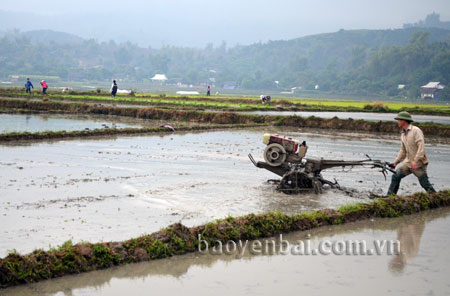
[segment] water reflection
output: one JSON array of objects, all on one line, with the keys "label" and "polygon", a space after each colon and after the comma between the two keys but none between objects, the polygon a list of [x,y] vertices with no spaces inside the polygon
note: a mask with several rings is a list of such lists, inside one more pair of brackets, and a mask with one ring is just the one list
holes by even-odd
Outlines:
[{"label": "water reflection", "polygon": [[17,132],[36,132],[48,130],[55,131],[67,131],[103,128],[120,128],[131,127],[138,128],[142,126],[142,124],[131,120],[112,116],[90,115],[63,115],[59,114],[45,115],[33,115],[11,114],[0,114],[0,133]]},{"label": "water reflection", "polygon": [[[242,261],[252,264],[256,258],[266,257],[264,265],[276,270],[278,262],[274,259],[279,256],[266,253],[262,255],[252,255],[247,249],[242,258],[232,255],[200,255],[196,253],[131,265],[56,279],[38,283],[3,290],[4,295],[54,295],[67,295],[80,294],[74,290],[88,289],[92,295],[99,294],[101,289],[114,287],[117,279],[126,280],[125,284],[133,285],[133,280],[139,279],[139,283],[157,277],[172,277],[178,280],[186,280],[185,275],[189,273],[192,268],[197,267],[214,271],[217,263],[222,262],[225,269],[232,263]],[[393,258],[389,265],[388,270],[395,274],[402,273],[407,265],[419,254],[421,237],[425,231],[425,225],[438,219],[445,218],[448,222],[450,214],[450,207],[399,218],[370,220],[330,227],[323,227],[308,232],[299,232],[288,234],[282,238],[292,243],[306,239],[306,235],[312,239],[341,239],[349,234],[366,235],[372,233],[372,239],[376,237],[375,231],[382,232],[389,231],[397,233],[397,237],[401,242],[401,254]],[[350,257],[334,256],[330,257],[322,256],[313,257],[315,263],[326,260],[326,265],[331,268],[334,264],[339,264],[355,259]],[[376,260],[385,260],[386,256],[374,256]],[[366,267],[362,264],[358,264],[362,272]],[[292,264],[289,260],[282,264]],[[79,293],[84,295],[86,291]],[[306,269],[311,268],[305,265]],[[219,269],[219,273],[224,271]]]},{"label": "water reflection", "polygon": [[424,232],[425,226],[425,221],[420,219],[413,221],[403,221],[400,225],[397,230],[397,238],[400,242],[400,254],[394,257],[391,261],[389,265],[389,269],[394,273],[403,273],[407,264],[413,261],[414,258],[418,255],[419,251],[421,238]]}]

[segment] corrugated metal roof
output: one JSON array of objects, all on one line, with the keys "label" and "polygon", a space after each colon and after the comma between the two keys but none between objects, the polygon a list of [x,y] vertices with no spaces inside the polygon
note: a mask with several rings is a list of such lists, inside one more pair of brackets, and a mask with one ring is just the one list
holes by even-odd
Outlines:
[{"label": "corrugated metal roof", "polygon": [[168,80],[165,74],[155,74],[153,78],[150,79],[152,80]]},{"label": "corrugated metal roof", "polygon": [[422,88],[433,88],[442,89],[444,88],[441,84],[440,86],[440,82],[430,82],[427,84],[422,86]]}]

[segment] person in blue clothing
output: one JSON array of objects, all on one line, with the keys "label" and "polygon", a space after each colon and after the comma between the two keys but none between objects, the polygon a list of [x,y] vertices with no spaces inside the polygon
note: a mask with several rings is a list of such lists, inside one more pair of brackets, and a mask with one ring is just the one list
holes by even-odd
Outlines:
[{"label": "person in blue clothing", "polygon": [[30,93],[31,95],[31,88],[34,88],[33,84],[31,83],[30,78],[27,78],[27,81],[25,85],[26,91],[26,93]]},{"label": "person in blue clothing", "polygon": [[113,80],[113,83],[111,87],[111,96],[114,97],[115,97],[118,89],[118,84],[117,86],[116,80]]}]

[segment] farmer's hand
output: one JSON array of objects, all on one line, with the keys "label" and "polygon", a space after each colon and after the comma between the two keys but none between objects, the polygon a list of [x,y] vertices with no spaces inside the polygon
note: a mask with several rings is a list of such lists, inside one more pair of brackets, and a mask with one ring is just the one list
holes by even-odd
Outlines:
[{"label": "farmer's hand", "polygon": [[412,171],[416,171],[418,168],[417,162],[415,160],[413,163],[412,161],[411,167]]},{"label": "farmer's hand", "polygon": [[397,165],[397,163],[396,162],[392,162],[391,164],[390,162],[390,166],[395,169]]}]

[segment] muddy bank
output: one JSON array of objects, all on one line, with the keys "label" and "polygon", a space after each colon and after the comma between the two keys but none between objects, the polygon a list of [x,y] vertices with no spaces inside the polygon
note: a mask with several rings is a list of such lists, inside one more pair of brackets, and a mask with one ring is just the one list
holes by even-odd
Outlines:
[{"label": "muddy bank", "polygon": [[[334,289],[353,289],[357,286],[363,289],[361,294],[368,294],[366,290],[376,282],[382,282],[383,289],[395,286],[403,286],[398,281],[412,283],[418,280],[429,279],[426,286],[419,280],[420,290],[428,288],[440,292],[445,285],[448,266],[446,263],[447,255],[439,250],[449,242],[446,230],[450,224],[450,206],[396,218],[367,220],[328,227],[322,227],[303,232],[295,232],[283,235],[283,239],[292,245],[309,241],[313,243],[327,240],[332,241],[350,239],[369,242],[377,238],[388,240],[400,239],[404,256],[323,256],[312,256],[284,255],[277,252],[252,253],[247,246],[243,252],[228,254],[205,254],[191,253],[160,260],[154,260],[65,277],[37,283],[9,288],[2,291],[6,296],[39,295],[100,295],[121,295],[125,291],[134,295],[143,294],[150,289],[157,294],[162,293],[174,294],[182,288],[189,294],[205,295],[217,288],[203,283],[214,282],[215,286],[228,287],[227,293],[234,291],[238,294],[243,288],[253,287],[252,292],[267,292],[268,287],[275,289],[278,293],[282,290],[293,291],[298,285],[305,289],[309,288],[317,295],[317,288],[310,285],[322,284],[324,275],[335,280],[326,287],[337,293]],[[439,275],[430,270],[430,266],[441,271]],[[238,276],[227,276],[236,271],[240,272]],[[381,290],[373,295],[384,295]],[[365,279],[353,280],[359,275]],[[412,291],[418,292],[415,287],[405,293]],[[242,270],[250,270],[250,273],[242,273]],[[346,287],[349,282],[353,283],[352,287]],[[414,252],[418,253],[414,259]],[[253,294],[249,291],[245,294]]]},{"label": "muddy bank", "polygon": [[75,114],[79,113],[86,114],[98,114],[124,116],[147,119],[189,121],[206,123],[221,124],[238,124],[265,123],[264,117],[260,116],[239,115],[234,113],[218,113],[195,111],[172,110],[151,108],[123,108],[111,106],[95,105],[76,103],[46,102],[18,100],[0,99],[0,108],[14,109],[11,112],[19,111],[23,109],[38,111],[45,111],[55,113],[64,113]]},{"label": "muddy bank", "polygon": [[[42,102],[4,99],[0,99],[0,108],[23,109],[42,111],[68,113],[99,114],[125,116],[140,118],[163,120],[189,121],[193,122],[219,124],[262,124],[310,128],[349,130],[361,132],[373,132],[394,133],[398,133],[398,125],[394,122],[376,122],[360,120],[332,118],[328,119],[313,117],[306,118],[294,116],[273,116],[249,115],[225,112],[221,113],[193,111],[169,110],[149,108],[145,109],[139,108],[123,108],[108,106],[69,103],[51,102]],[[444,137],[450,136],[450,126],[431,123],[416,123],[422,129],[425,135],[434,135]]]},{"label": "muddy bank", "polygon": [[[360,132],[365,132],[398,133],[399,129],[396,122],[387,122],[381,121],[375,122],[371,121],[347,119],[340,119],[336,117],[329,119],[314,117],[305,118],[294,116],[288,117],[280,117],[275,123],[275,125],[284,126],[295,126],[311,128],[346,130],[352,130]],[[450,126],[431,123],[415,123],[416,126],[420,127],[425,135],[433,135],[445,137],[450,136]]]},{"label": "muddy bank", "polygon": [[157,232],[122,242],[90,243],[83,243],[72,245],[70,240],[57,249],[47,251],[37,250],[27,255],[12,253],[0,260],[0,287],[4,288],[10,286],[26,283],[30,283],[66,275],[107,268],[114,266],[136,262],[145,261],[193,252],[199,247],[199,237],[213,246],[221,242],[244,240],[249,240],[272,236],[276,234],[310,229],[327,225],[334,225],[379,217],[397,217],[435,208],[450,206],[450,190],[444,190],[434,194],[418,193],[408,196],[394,196],[369,203],[360,203],[341,207],[337,210],[329,209],[318,210],[313,212],[304,212],[291,216],[278,212],[256,215],[252,214],[236,218],[231,217],[195,227],[189,228],[180,223],[174,224]]},{"label": "muddy bank", "polygon": [[[313,116],[316,117],[330,119],[336,117],[340,119],[347,119],[373,121],[388,121],[393,122],[395,115],[391,113],[379,113],[357,112],[329,112],[297,111],[299,112],[291,111],[253,111],[249,112],[244,112],[242,113],[254,115],[285,116],[298,116],[306,118]],[[450,117],[446,116],[420,115],[413,114],[415,115],[413,117],[415,122],[421,123],[432,122],[444,125],[450,125]]]}]

